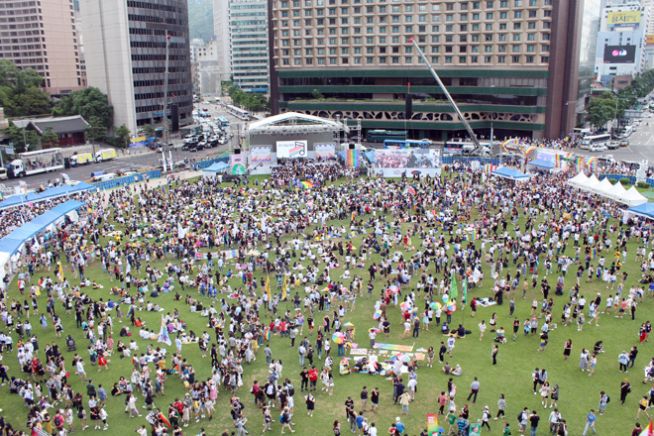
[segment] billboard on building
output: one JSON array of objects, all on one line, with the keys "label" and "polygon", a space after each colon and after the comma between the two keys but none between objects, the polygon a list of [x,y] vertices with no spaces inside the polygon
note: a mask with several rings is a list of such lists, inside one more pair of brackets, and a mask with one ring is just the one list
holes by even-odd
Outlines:
[{"label": "billboard on building", "polygon": [[629,10],[627,11],[619,11],[609,12],[607,16],[607,23],[610,25],[624,25],[639,24],[641,21],[641,12],[638,10]]},{"label": "billboard on building", "polygon": [[280,141],[276,142],[277,152],[277,157],[285,159],[306,158],[308,153],[308,144],[306,140],[301,141]]},{"label": "billboard on building", "polygon": [[632,63],[635,61],[636,49],[636,45],[622,45],[618,46],[614,45],[606,45],[604,49],[604,62],[611,64],[628,63]]},{"label": "billboard on building", "polygon": [[273,163],[272,146],[254,146],[250,148],[248,160],[248,170],[253,174],[270,174]]},{"label": "billboard on building", "polygon": [[441,162],[439,149],[383,149],[381,150],[375,150],[374,163],[373,168],[385,177],[401,177],[403,173],[408,177],[412,177],[416,173],[423,175],[435,175],[440,173],[440,166]]}]

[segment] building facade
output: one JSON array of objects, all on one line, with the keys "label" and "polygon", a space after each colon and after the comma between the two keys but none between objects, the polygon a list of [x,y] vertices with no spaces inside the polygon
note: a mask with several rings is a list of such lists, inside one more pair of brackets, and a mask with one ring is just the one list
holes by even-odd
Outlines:
[{"label": "building facade", "polygon": [[648,8],[638,0],[608,0],[602,9],[600,27],[597,37],[595,68],[596,77],[606,87],[621,88],[630,83],[630,79],[644,70],[646,62],[645,49],[645,38],[648,19]]},{"label": "building facade", "polygon": [[[218,72],[220,81],[231,81],[230,35],[229,18],[229,0],[214,0],[213,6],[214,20],[214,33],[218,62]],[[221,89],[217,90],[220,94]]]},{"label": "building facade", "polygon": [[232,78],[233,82],[246,92],[269,93],[269,79],[268,0],[230,0],[229,7],[230,51]]},{"label": "building facade", "polygon": [[89,86],[97,87],[107,94],[114,109],[114,125],[119,126],[124,124],[134,133],[142,126],[148,124],[158,124],[163,121],[166,68],[168,73],[168,117],[172,131],[178,130],[179,126],[192,123],[192,105],[193,89],[190,56],[187,2],[183,0],[158,0],[120,1],[86,0],[81,3],[81,9],[87,78]]},{"label": "building facade", "polygon": [[600,25],[600,18],[602,7],[602,0],[583,0],[583,7],[580,38],[579,61],[579,85],[577,105],[577,118],[578,124],[582,124],[585,117],[585,112],[591,92],[592,86],[596,79],[595,72],[595,64],[597,37]]},{"label": "building facade", "polygon": [[[579,59],[578,33],[581,21],[581,0],[430,0],[418,2],[401,2],[386,0],[274,0],[269,3],[270,16],[271,92],[273,112],[296,111],[327,117],[361,119],[362,129],[400,129],[410,131],[412,136],[440,139],[463,135],[464,128],[419,57],[411,42],[414,37],[439,74],[466,118],[479,135],[488,136],[493,128],[496,136],[560,137],[574,128],[578,83],[576,79]],[[408,114],[405,99],[409,93],[416,99]]]},{"label": "building facade", "polygon": [[191,46],[191,54],[193,74],[194,89],[196,93],[205,96],[211,96],[220,95],[221,78],[219,58],[218,42],[214,40],[207,42],[200,40],[193,40]]},{"label": "building facade", "polygon": [[72,0],[6,0],[0,2],[0,58],[13,62],[20,68],[32,68],[43,77],[45,90],[52,95],[66,94],[85,86],[85,79],[81,65],[81,58]]}]

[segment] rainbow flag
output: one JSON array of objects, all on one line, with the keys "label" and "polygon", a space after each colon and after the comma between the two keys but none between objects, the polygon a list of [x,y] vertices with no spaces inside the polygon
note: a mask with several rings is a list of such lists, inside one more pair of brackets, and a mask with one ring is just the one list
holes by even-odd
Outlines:
[{"label": "rainbow flag", "polygon": [[358,150],[354,149],[347,149],[345,155],[346,153],[346,166],[349,168],[357,168],[359,165],[359,159]]},{"label": "rainbow flag", "polygon": [[413,345],[390,344],[388,343],[375,343],[373,346],[374,349],[390,351],[394,351],[406,353],[407,352],[412,352],[413,349]]},{"label": "rainbow flag", "polygon": [[309,181],[310,180],[306,180],[301,182],[301,186],[305,189],[309,189],[313,188],[314,185],[313,182]]},{"label": "rainbow flag", "polygon": [[651,419],[648,425],[640,434],[640,436],[654,436],[654,424],[652,420]]},{"label": "rainbow flag", "polygon": [[430,436],[437,435],[439,434],[438,415],[433,413],[429,413],[431,414],[427,414],[427,434]]}]

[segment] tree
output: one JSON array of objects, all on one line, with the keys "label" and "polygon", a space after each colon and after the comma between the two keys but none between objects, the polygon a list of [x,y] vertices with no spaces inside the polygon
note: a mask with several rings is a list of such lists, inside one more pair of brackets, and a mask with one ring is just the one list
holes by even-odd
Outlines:
[{"label": "tree", "polygon": [[88,88],[74,92],[64,97],[58,102],[53,110],[54,116],[60,116],[81,115],[91,125],[87,134],[88,138],[93,141],[101,141],[105,139],[110,128],[113,122],[113,109],[108,100],[108,97],[97,88]]},{"label": "tree", "polygon": [[598,128],[602,128],[611,120],[619,116],[620,110],[620,104],[618,99],[612,94],[608,94],[608,93],[592,99],[588,107],[589,120],[594,127]]},{"label": "tree", "polygon": [[47,128],[46,130],[41,137],[41,142],[43,146],[47,148],[57,146],[59,142],[59,136],[51,129],[53,128]]},{"label": "tree", "polygon": [[127,148],[129,144],[130,138],[130,132],[128,128],[123,124],[115,130],[114,145],[123,148]]},{"label": "tree", "polygon": [[40,88],[43,83],[43,79],[36,71],[29,69],[21,69],[9,61],[5,60],[0,60],[0,106],[4,108],[7,116],[14,117],[46,114],[50,112],[51,105],[49,96]]},{"label": "tree", "polygon": [[153,125],[149,124],[148,124],[143,127],[143,132],[147,138],[152,137],[156,135],[156,131]]},{"label": "tree", "polygon": [[9,142],[13,145],[16,152],[18,153],[26,151],[33,151],[41,148],[41,139],[34,130],[26,129],[22,129],[16,126],[14,123],[10,122],[7,128],[5,128],[3,133],[9,138]]}]

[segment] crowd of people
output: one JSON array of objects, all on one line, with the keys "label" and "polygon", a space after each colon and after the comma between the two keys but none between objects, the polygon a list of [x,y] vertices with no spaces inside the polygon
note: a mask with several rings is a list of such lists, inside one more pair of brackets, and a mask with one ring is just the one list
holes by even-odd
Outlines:
[{"label": "crowd of people", "polygon": [[[539,411],[524,407],[516,421],[504,416],[511,393],[499,393],[496,410],[484,407],[480,416],[472,416],[468,402],[475,403],[484,378],[474,379],[467,397],[458,391],[455,380],[466,368],[465,362],[456,362],[456,343],[473,332],[453,322],[452,313],[468,305],[472,317],[482,305],[508,306],[509,314],[478,322],[480,341],[487,330],[493,333],[492,366],[502,361],[502,346],[523,336],[538,336],[538,352],[549,353],[550,336],[562,330],[570,336],[562,353],[566,359],[579,350],[579,370],[590,377],[604,358],[601,343],[592,350],[574,348],[578,336],[610,315],[632,321],[654,282],[652,232],[649,223],[636,217],[622,223],[620,206],[568,187],[566,174],[538,174],[528,183],[518,184],[497,180],[462,164],[453,165],[443,177],[370,178],[337,162],[292,162],[276,167],[268,179],[231,186],[209,179],[176,182],[165,188],[125,187],[106,194],[85,194],[86,207],[79,217],[27,247],[12,288],[6,280],[0,290],[0,316],[2,320],[0,379],[23,401],[27,418],[2,416],[0,426],[6,434],[17,434],[24,427],[36,434],[66,434],[73,429],[111,430],[114,426],[106,405],[122,395],[127,415],[141,420],[138,434],[183,434],[187,426],[212,421],[219,396],[228,398],[234,433],[240,436],[248,433],[248,418],[261,413],[264,431],[296,432],[297,402],[303,402],[310,418],[323,398],[339,394],[337,372],[351,333],[345,321],[363,299],[372,301],[376,318],[368,334],[372,350],[379,336],[430,337],[429,368],[437,358],[448,383],[434,397],[446,427],[465,436],[477,421],[489,429],[494,416],[501,419],[503,435],[535,433],[541,426]],[[370,413],[385,395],[400,407],[398,414],[410,414],[420,383],[417,359],[397,360],[388,365],[371,362],[358,368],[391,377],[392,390],[362,388],[359,401],[345,400],[345,417],[332,422],[335,436],[348,429],[373,436],[388,423],[388,435],[427,433],[421,428],[407,428],[400,417],[387,423]],[[533,371],[533,393],[549,411],[548,426],[553,435],[570,435],[568,419],[559,408],[559,386],[542,367]],[[284,340],[297,350],[300,376],[290,375],[270,344]],[[256,359],[266,359],[267,377],[248,386],[255,404],[246,406],[242,399],[248,368]],[[132,372],[117,379],[111,389],[95,382],[117,359],[129,359]],[[597,407],[575,426],[591,432],[610,400],[603,390]],[[211,376],[200,380],[188,352],[193,346],[211,366]],[[162,405],[167,383],[182,382],[185,394]],[[617,357],[623,371],[636,365],[637,346]],[[24,207],[7,212],[8,228],[34,212]],[[186,311],[206,324],[206,332],[192,332],[185,323]],[[161,325],[144,325],[143,312],[161,312]],[[53,330],[56,341],[40,344],[39,331]],[[622,404],[634,387],[626,381],[619,387]],[[642,275],[634,278],[624,268],[626,263],[637,264]],[[645,321],[637,333],[644,343],[652,327]],[[647,363],[644,380],[649,384],[654,377],[654,364]],[[526,320],[514,315],[517,305],[531,310]],[[332,352],[332,334],[343,333],[344,340]],[[174,308],[159,303],[166,293],[176,301]],[[654,401],[654,389],[646,394],[645,414]],[[87,272],[98,264],[101,271],[99,280]],[[38,211],[52,207],[54,203],[39,203]],[[74,328],[64,320],[75,318]],[[18,365],[7,364],[16,355]]]}]

